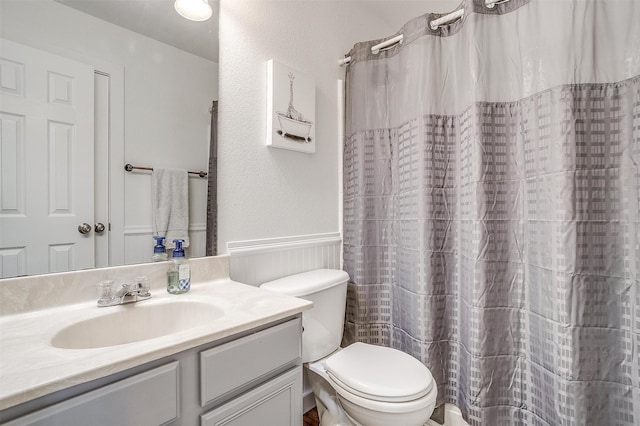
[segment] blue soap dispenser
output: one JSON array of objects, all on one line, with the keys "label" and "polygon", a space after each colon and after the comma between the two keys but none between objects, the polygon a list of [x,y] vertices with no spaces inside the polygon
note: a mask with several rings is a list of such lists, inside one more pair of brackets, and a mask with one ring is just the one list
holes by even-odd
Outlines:
[{"label": "blue soap dispenser", "polygon": [[168,255],[166,251],[166,248],[164,244],[165,237],[161,236],[155,236],[152,238],[156,240],[156,244],[154,247],[154,252],[152,257],[152,261],[155,262],[168,261]]},{"label": "blue soap dispenser", "polygon": [[167,291],[172,294],[180,294],[188,292],[190,288],[190,269],[189,264],[182,246],[184,240],[180,239],[173,240],[175,247],[172,253],[172,263],[168,272],[167,273]]}]

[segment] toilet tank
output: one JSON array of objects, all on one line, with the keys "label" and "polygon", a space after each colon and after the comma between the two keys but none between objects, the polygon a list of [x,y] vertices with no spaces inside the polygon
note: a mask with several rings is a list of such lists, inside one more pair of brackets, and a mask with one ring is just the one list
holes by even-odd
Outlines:
[{"label": "toilet tank", "polygon": [[302,359],[303,363],[319,360],[339,348],[342,339],[346,302],[347,283],[349,278],[348,274],[344,271],[328,269],[320,269],[289,276],[262,284],[261,288],[311,301],[315,304],[312,309],[303,312]]}]

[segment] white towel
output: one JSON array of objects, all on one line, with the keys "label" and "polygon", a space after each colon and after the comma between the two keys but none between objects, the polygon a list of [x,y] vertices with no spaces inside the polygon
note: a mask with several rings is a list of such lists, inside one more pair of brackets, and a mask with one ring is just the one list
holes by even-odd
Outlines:
[{"label": "white towel", "polygon": [[154,168],[152,176],[152,194],[154,235],[166,236],[166,246],[171,249],[175,246],[173,242],[174,239],[184,239],[183,247],[189,247],[189,241],[188,231],[189,221],[189,200],[188,175],[186,170],[172,169],[162,169]]}]

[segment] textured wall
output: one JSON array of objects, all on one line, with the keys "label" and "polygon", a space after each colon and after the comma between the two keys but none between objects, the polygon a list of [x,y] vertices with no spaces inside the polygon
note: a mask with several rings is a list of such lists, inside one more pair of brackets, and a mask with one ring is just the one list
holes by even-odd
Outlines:
[{"label": "textured wall", "polygon": [[[338,231],[338,164],[336,80],[341,77],[341,71],[335,63],[341,52],[338,46],[337,25],[332,22],[335,12],[323,2],[253,1],[222,0],[220,7],[220,60],[223,65],[220,70],[219,159],[219,252],[226,252],[226,242],[281,236]],[[293,68],[309,74],[316,80],[316,154],[306,154],[270,148],[265,145],[266,61],[272,58]]]}]

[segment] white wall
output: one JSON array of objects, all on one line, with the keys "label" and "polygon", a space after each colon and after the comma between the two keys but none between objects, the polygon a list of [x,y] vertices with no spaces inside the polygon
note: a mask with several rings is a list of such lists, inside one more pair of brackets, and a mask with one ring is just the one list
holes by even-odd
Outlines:
[{"label": "white wall", "polygon": [[[181,168],[192,170],[206,170],[208,166],[210,109],[211,101],[217,99],[218,64],[90,16],[49,0],[33,0],[25,1],[3,0],[0,6],[0,33],[2,37],[43,50],[93,65],[97,63],[107,62],[124,68],[124,159],[120,169],[124,176],[124,194],[112,192],[112,197],[119,197],[124,203],[124,233],[129,236],[126,240],[126,263],[149,261],[152,253],[151,226],[152,222],[150,189],[151,177],[149,173],[124,173],[123,162],[154,167]],[[206,218],[207,179],[190,178],[190,225],[200,230],[194,238],[203,241]]]},{"label": "white wall", "polygon": [[[219,175],[219,252],[225,252],[227,242],[339,231],[339,189],[338,174],[341,143],[338,139],[337,80],[344,78],[344,69],[337,66],[337,60],[350,50],[355,42],[384,37],[397,31],[409,19],[427,12],[451,12],[460,2],[456,0],[424,1],[359,1],[241,0],[222,0],[220,6],[220,58]],[[316,153],[311,155],[269,148],[265,146],[266,63],[270,58],[311,75],[316,81]]]}]

